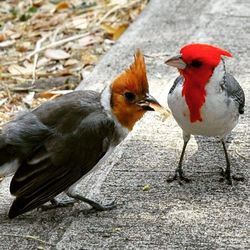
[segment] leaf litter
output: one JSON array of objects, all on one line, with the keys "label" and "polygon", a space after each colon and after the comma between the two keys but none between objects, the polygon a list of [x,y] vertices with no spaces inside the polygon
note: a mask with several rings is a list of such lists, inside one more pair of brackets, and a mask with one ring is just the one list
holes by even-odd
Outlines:
[{"label": "leaf litter", "polygon": [[4,123],[10,120],[17,111],[29,108],[32,109],[44,102],[71,91],[75,89],[84,76],[89,74],[93,69],[102,55],[108,51],[115,42],[146,6],[148,0],[91,0],[87,1],[81,0],[62,1],[58,0],[7,0],[0,2],[0,129]]}]

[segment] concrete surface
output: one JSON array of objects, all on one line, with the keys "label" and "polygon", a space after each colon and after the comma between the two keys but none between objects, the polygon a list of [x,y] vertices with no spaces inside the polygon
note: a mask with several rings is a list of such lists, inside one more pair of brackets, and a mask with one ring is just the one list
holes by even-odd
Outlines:
[{"label": "concrete surface", "polygon": [[[250,119],[249,107],[250,85],[250,4],[249,0],[182,0],[151,0],[146,9],[115,45],[103,58],[89,78],[81,82],[80,89],[100,89],[132,61],[132,55],[139,46],[145,54],[155,56],[146,59],[149,80],[151,84],[151,92],[165,104],[167,93],[177,73],[174,69],[166,67],[163,62],[166,58],[162,54],[175,54],[180,46],[190,42],[205,42],[215,44],[231,51],[235,58],[227,61],[227,67],[241,83],[246,95],[246,111],[232,135],[229,150],[234,171],[245,175],[245,181],[231,187],[219,182],[219,168],[226,165],[221,145],[215,139],[198,137],[192,139],[187,148],[184,167],[185,173],[193,179],[192,183],[180,186],[176,183],[169,184],[165,181],[173,172],[177,163],[182,145],[181,131],[172,118],[162,122],[161,117],[153,113],[147,114],[99,171],[79,184],[78,191],[94,199],[105,201],[116,198],[117,209],[105,212],[92,212],[85,204],[79,203],[73,207],[41,212],[33,211],[13,220],[7,219],[7,211],[12,199],[8,193],[9,178],[0,183],[0,249],[203,249],[250,249],[250,202],[249,197],[250,135],[249,131]],[[149,191],[143,191],[144,185],[149,185]]]}]

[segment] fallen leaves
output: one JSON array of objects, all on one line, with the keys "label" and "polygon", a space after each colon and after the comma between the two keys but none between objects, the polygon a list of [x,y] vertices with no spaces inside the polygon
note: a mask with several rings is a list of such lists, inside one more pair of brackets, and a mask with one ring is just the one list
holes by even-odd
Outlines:
[{"label": "fallen leaves", "polygon": [[56,60],[68,59],[70,56],[70,54],[61,49],[47,49],[44,54],[47,58],[51,59]]},{"label": "fallen leaves", "polygon": [[62,1],[64,2],[60,2],[56,5],[55,10],[56,11],[58,11],[68,9],[70,8],[70,4],[67,2]]},{"label": "fallen leaves", "polygon": [[104,29],[106,33],[110,36],[112,40],[118,40],[118,39],[121,35],[127,28],[129,25],[128,23],[124,23],[117,26],[114,26],[106,24],[102,24],[101,26],[103,30]]},{"label": "fallen leaves", "polygon": [[18,64],[12,64],[14,65],[10,65],[8,68],[9,74],[10,72],[13,76],[24,75],[31,75],[32,73],[32,68],[29,68],[17,65]]},{"label": "fallen leaves", "polygon": [[6,48],[11,46],[15,44],[17,42],[14,40],[5,40],[7,41],[0,42],[0,48]]},{"label": "fallen leaves", "polygon": [[26,107],[33,108],[45,101],[52,99],[59,95],[72,91],[78,84],[80,80],[91,72],[101,56],[109,49],[127,28],[131,22],[135,19],[147,3],[147,0],[99,0],[90,1],[74,0],[70,1],[64,0],[27,0],[19,1],[11,0],[1,1],[0,8],[0,126],[10,119],[10,115],[17,111]]}]

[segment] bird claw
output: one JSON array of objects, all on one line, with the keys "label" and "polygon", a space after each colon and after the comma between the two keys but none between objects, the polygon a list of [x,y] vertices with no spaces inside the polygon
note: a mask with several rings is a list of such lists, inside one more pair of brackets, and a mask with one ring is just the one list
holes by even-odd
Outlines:
[{"label": "bird claw", "polygon": [[181,171],[179,171],[177,170],[174,176],[167,179],[167,182],[170,183],[174,181],[178,181],[179,185],[183,185],[183,181],[186,183],[190,183],[191,181],[191,180],[184,176],[183,172]]},{"label": "bird claw", "polygon": [[228,184],[228,185],[232,185],[233,184],[233,180],[235,181],[239,181],[243,182],[245,180],[244,176],[241,176],[233,175],[229,172],[225,170],[222,167],[220,173],[220,175],[223,177],[219,179],[219,182],[224,182],[226,180]]},{"label": "bird claw", "polygon": [[100,211],[105,211],[110,210],[116,208],[115,200],[111,201],[112,202],[105,204],[103,204],[95,203],[99,205],[95,207],[92,205],[95,210]]},{"label": "bird claw", "polygon": [[77,200],[80,201],[84,202],[88,204],[94,209],[98,211],[103,211],[110,210],[116,207],[115,202],[115,200],[114,200],[111,202],[107,204],[104,204],[104,205],[92,200],[82,196],[79,194],[71,193],[67,193],[68,196]]},{"label": "bird claw", "polygon": [[115,208],[116,208],[115,200],[114,200],[111,202],[106,204],[102,204],[95,202],[90,205],[92,206],[94,210],[100,211],[104,211],[111,210]]}]

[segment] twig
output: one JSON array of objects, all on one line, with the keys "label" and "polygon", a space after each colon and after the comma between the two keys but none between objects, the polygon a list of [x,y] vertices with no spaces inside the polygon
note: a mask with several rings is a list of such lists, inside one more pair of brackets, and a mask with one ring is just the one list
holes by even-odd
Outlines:
[{"label": "twig", "polygon": [[[67,69],[63,70],[54,72],[43,72],[45,71],[40,72],[36,72],[36,76],[44,77],[51,76],[59,76],[68,75],[72,75],[76,72],[80,70],[80,68],[73,68],[69,70]],[[16,75],[9,73],[3,73],[1,76],[5,78],[10,78],[15,79],[19,77],[23,80],[27,80],[27,78],[21,78],[21,76],[23,76],[27,77],[32,76],[32,73],[30,72],[26,72],[28,73],[20,74],[16,74]]]},{"label": "twig", "polygon": [[47,245],[54,246],[56,245],[45,241],[38,238],[38,236],[26,235],[9,234],[5,233],[7,234],[3,233],[5,234],[0,234],[0,236],[15,237],[26,239],[29,239],[34,240]]},{"label": "twig", "polygon": [[78,40],[79,39],[90,35],[92,33],[88,32],[83,34],[82,34],[69,37],[65,39],[63,39],[47,45],[43,47],[38,50],[36,50],[31,53],[25,57],[19,60],[22,61],[23,61],[27,59],[29,60],[30,58],[31,57],[38,53],[40,53],[40,52],[53,47],[56,47],[63,44],[74,40]]},{"label": "twig", "polygon": [[137,0],[137,1],[132,2],[128,4],[124,4],[119,6],[120,5],[117,5],[112,8],[98,21],[96,25],[98,26],[110,15],[114,12],[120,9],[122,9],[126,8],[126,9],[130,8],[135,5],[139,3],[140,3],[141,0]]},{"label": "twig", "polygon": [[[33,85],[36,79],[36,68],[39,54],[38,52],[36,55],[35,53],[33,66],[32,73],[32,83]],[[42,42],[44,42],[50,35],[51,34],[44,36],[40,39],[38,40],[36,44],[35,51],[38,51],[40,49]]]},{"label": "twig", "polygon": [[5,91],[7,94],[8,98],[8,102],[9,104],[12,100],[12,97],[10,93],[10,91],[8,87],[9,86],[5,86]]},{"label": "twig", "polygon": [[98,26],[110,15],[114,12],[118,10],[120,8],[122,8],[118,5],[116,6],[115,6],[111,9],[98,21],[96,25]]}]

